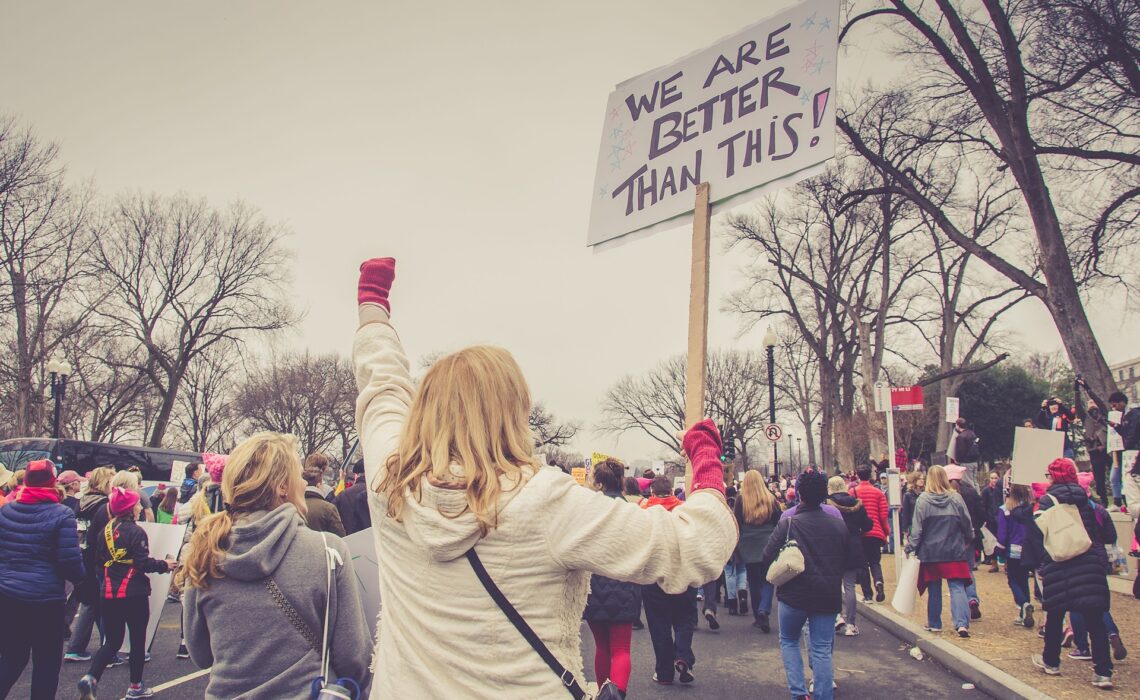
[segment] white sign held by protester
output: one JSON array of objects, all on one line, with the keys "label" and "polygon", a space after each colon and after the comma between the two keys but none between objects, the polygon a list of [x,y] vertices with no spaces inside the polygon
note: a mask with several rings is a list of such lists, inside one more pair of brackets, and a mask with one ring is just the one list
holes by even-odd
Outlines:
[{"label": "white sign held by protester", "polygon": [[[163,524],[141,521],[137,523],[148,536],[149,557],[157,559],[177,559],[184,537],[186,525]],[[153,642],[172,581],[172,573],[147,573],[151,589],[149,601],[149,620],[147,628],[146,641],[148,650]],[[120,651],[126,653],[131,652],[129,638],[127,634]]]},{"label": "white sign held by protester", "polygon": [[375,640],[377,622],[381,606],[379,583],[379,571],[372,527],[346,536],[343,540],[348,547],[359,589],[366,620]]},{"label": "white sign held by protester", "polygon": [[946,397],[946,422],[955,423],[959,417],[959,397]]},{"label": "white sign held by protester", "polygon": [[1046,468],[1053,460],[1063,456],[1065,434],[1059,431],[1043,430],[1016,426],[1015,431],[1011,473],[1011,483],[1025,485],[1045,481]]},{"label": "white sign held by protester", "polygon": [[687,56],[619,84],[608,98],[596,168],[587,245],[594,245],[652,226],[675,228],[685,222],[663,223],[694,210],[696,185],[708,182],[715,212],[761,195],[759,188],[772,189],[818,173],[835,152],[836,59],[840,24],[838,0],[806,0]]},{"label": "white sign held by protester", "polygon": [[[1113,427],[1109,426],[1107,430],[1106,448],[1108,452],[1119,452],[1124,450],[1123,438]],[[1109,423],[1114,423],[1119,424],[1123,416],[1123,411],[1110,410],[1108,413],[1107,419]]]}]

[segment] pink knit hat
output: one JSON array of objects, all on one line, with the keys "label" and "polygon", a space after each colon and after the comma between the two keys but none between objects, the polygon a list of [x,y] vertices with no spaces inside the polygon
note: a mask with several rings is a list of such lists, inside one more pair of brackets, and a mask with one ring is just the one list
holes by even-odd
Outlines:
[{"label": "pink knit hat", "polygon": [[135,506],[140,502],[140,496],[136,491],[113,487],[109,499],[109,503],[111,514],[115,517],[120,517],[131,512]]},{"label": "pink knit hat", "polygon": [[949,480],[961,480],[966,472],[966,467],[959,465],[947,465],[945,468],[946,473]]},{"label": "pink knit hat", "polygon": [[228,456],[214,453],[203,453],[202,456],[205,467],[210,476],[212,483],[221,484],[222,474],[228,460]]},{"label": "pink knit hat", "polygon": [[1032,492],[1035,500],[1038,500],[1046,494],[1049,484],[1045,482],[1035,482],[1031,484]]},{"label": "pink knit hat", "polygon": [[1091,472],[1077,472],[1077,483],[1084,489],[1086,493],[1090,493],[1090,489],[1093,482],[1094,476]]}]

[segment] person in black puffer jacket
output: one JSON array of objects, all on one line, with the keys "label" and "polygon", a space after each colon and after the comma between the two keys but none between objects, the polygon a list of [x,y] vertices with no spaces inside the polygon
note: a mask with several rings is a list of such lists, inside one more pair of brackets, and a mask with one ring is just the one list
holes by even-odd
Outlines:
[{"label": "person in black puffer jacket", "polygon": [[[594,668],[599,689],[608,679],[616,687],[622,697],[626,696],[631,669],[632,623],[640,618],[642,599],[642,586],[615,580],[594,573],[591,577],[590,590],[582,617],[588,624],[595,641],[595,653]],[[613,460],[606,460],[594,466],[593,473],[595,487],[611,498],[625,500],[622,490],[625,466]]]},{"label": "person in black puffer jacket", "polygon": [[55,467],[48,459],[28,462],[24,484],[16,500],[0,508],[0,620],[0,698],[6,698],[31,658],[33,663],[30,697],[35,700],[55,698],[62,658],[65,599],[65,580],[80,582],[83,572],[74,512],[60,503],[61,497],[55,485]]},{"label": "person in black puffer jacket", "polygon": [[803,573],[778,587],[780,647],[790,693],[793,697],[808,696],[799,644],[802,630],[808,624],[810,657],[816,690],[830,688],[833,681],[832,656],[836,619],[841,607],[841,582],[847,565],[848,531],[843,521],[824,512],[821,507],[828,490],[827,477],[820,472],[807,471],[797,479],[796,490],[799,501],[795,515],[779,522],[765,549],[762,563],[770,567],[789,538],[796,541],[803,555],[805,566]]},{"label": "person in black puffer jacket", "polygon": [[843,613],[840,619],[844,624],[843,630],[844,636],[857,636],[859,632],[855,624],[856,610],[856,578],[858,571],[867,566],[862,547],[863,535],[873,529],[873,523],[861,501],[847,491],[847,483],[842,477],[834,476],[828,481],[829,502],[840,511],[848,531],[848,560],[843,576]]},{"label": "person in black puffer jacket", "polygon": [[1043,563],[1040,569],[1043,586],[1043,606],[1046,612],[1044,652],[1033,657],[1033,663],[1047,674],[1059,674],[1061,641],[1065,615],[1068,611],[1081,613],[1088,629],[1094,664],[1093,686],[1105,689],[1112,688],[1113,665],[1110,658],[1108,634],[1104,622],[1104,614],[1110,607],[1110,594],[1107,581],[1108,561],[1104,544],[1106,539],[1097,523],[1094,511],[1084,490],[1078,483],[1075,463],[1067,458],[1060,458],[1049,464],[1048,473],[1051,484],[1046,493],[1038,502],[1038,513],[1046,512],[1057,504],[1075,505],[1092,544],[1086,552],[1065,561],[1053,561],[1044,550],[1040,530],[1033,526],[1027,534]]}]

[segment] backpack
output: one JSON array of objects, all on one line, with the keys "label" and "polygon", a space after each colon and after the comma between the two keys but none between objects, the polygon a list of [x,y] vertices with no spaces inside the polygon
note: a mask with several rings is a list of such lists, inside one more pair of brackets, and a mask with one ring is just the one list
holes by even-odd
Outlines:
[{"label": "backpack", "polygon": [[1053,561],[1060,562],[1072,559],[1088,551],[1092,547],[1092,542],[1084,526],[1079,509],[1076,505],[1059,503],[1053,496],[1046,494],[1055,504],[1051,507],[1035,514],[1036,523],[1043,536],[1044,548]]}]

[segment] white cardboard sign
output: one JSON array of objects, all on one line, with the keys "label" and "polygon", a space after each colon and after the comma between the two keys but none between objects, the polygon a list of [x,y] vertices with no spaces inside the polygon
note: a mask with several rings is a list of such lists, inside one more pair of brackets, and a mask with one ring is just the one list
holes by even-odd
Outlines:
[{"label": "white cardboard sign", "polygon": [[[1110,452],[1124,451],[1124,444],[1121,435],[1112,427],[1108,425],[1107,432],[1106,450]],[[1107,417],[1108,422],[1119,424],[1123,416],[1123,411],[1110,410]]]},{"label": "white cardboard sign", "polygon": [[[817,173],[819,165],[835,155],[835,94],[839,15],[838,0],[806,0],[688,56],[621,83],[608,98],[596,168],[587,245],[595,245],[672,219],[693,211],[696,184],[709,182],[712,201],[724,208],[759,195],[754,188],[779,186]],[[735,202],[729,199],[748,191]]]},{"label": "white cardboard sign", "polygon": [[959,397],[946,397],[946,422],[955,423],[959,417]]},{"label": "white cardboard sign", "polygon": [[[148,536],[149,557],[157,559],[177,558],[182,545],[186,524],[174,525],[139,521],[138,524]],[[146,640],[148,650],[153,642],[170,587],[173,573],[147,573],[151,589],[149,600],[150,617],[147,628]],[[120,651],[130,653],[129,635],[126,635]]]},{"label": "white cardboard sign", "polygon": [[1045,481],[1046,468],[1053,460],[1063,456],[1065,433],[1057,431],[1020,427],[1016,427],[1011,472],[1011,483],[1026,485]]}]

